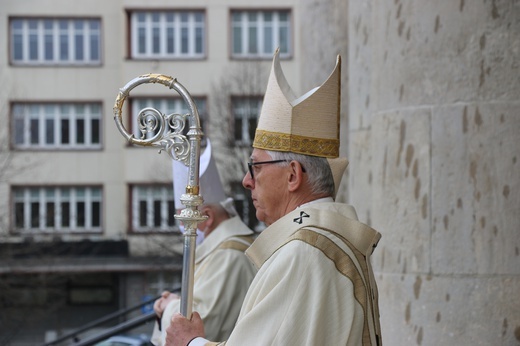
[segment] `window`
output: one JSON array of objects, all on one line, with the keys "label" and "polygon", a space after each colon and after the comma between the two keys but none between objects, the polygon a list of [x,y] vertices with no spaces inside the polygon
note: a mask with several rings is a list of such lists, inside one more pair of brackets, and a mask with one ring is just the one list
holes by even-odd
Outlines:
[{"label": "window", "polygon": [[66,287],[68,305],[72,306],[85,305],[106,305],[113,304],[115,299],[115,293],[116,279],[114,275],[110,273],[98,273],[92,274],[86,273],[82,273],[79,275],[71,275],[67,278]]},{"label": "window", "polygon": [[264,229],[265,225],[257,220],[256,215],[256,210],[253,204],[251,197],[250,191],[243,188],[241,181],[232,182],[230,184],[235,207],[237,211],[243,222],[249,226],[252,229],[256,231],[260,231]]},{"label": "window", "polygon": [[283,10],[281,11],[232,11],[231,16],[232,56],[236,58],[272,58],[272,55],[276,48],[280,47],[280,56],[283,57],[290,55],[291,39],[291,30],[290,19],[291,15],[289,10]]},{"label": "window", "polygon": [[171,292],[179,291],[181,286],[181,272],[160,271],[158,272],[146,272],[146,278],[145,283],[147,284],[146,291],[149,296],[155,296],[160,295],[163,291],[167,290]]},{"label": "window", "polygon": [[46,104],[14,103],[12,107],[12,144],[15,149],[58,149],[62,150],[73,149],[101,149],[101,103],[50,103]]},{"label": "window", "polygon": [[251,145],[254,138],[255,131],[262,104],[262,97],[232,97],[232,110],[234,117],[234,137],[236,145]]},{"label": "window", "polygon": [[203,58],[205,46],[205,13],[201,11],[137,11],[130,13],[131,31],[131,56],[135,59],[152,59],[162,58],[166,59],[179,58]]},{"label": "window", "polygon": [[76,232],[100,232],[102,216],[102,191],[100,187],[17,187],[13,188],[13,197],[14,209],[13,221],[14,230],[18,232],[48,232],[53,233]]},{"label": "window", "polygon": [[[1,275],[0,279],[2,283],[2,295],[7,298],[2,299],[2,307],[6,307],[23,308],[27,307],[32,309],[36,307],[46,311],[54,309],[58,306],[62,308],[69,306],[83,305],[87,304],[94,305],[114,305],[118,301],[115,296],[117,281],[115,274],[101,272],[91,273],[86,272],[70,273],[66,273],[42,273],[18,275]],[[110,311],[112,311],[118,307],[114,306]]]},{"label": "window", "polygon": [[60,19],[42,18],[12,18],[10,22],[10,46],[11,62],[16,65],[101,65],[101,27],[99,19],[74,19],[64,18]]},{"label": "window", "polygon": [[[153,115],[147,114],[144,119],[138,120],[139,113],[144,109],[151,107],[165,115],[176,114],[187,114],[189,113],[187,105],[182,98],[133,98],[131,101],[132,117],[131,126],[133,135],[139,139],[152,138],[157,132],[157,130],[147,131],[141,130],[139,124],[153,123]],[[203,98],[193,98],[199,114],[201,128],[204,129],[204,125],[206,121],[206,100]],[[186,135],[189,125],[187,121],[183,133]]]},{"label": "window", "polygon": [[132,204],[131,216],[132,224],[132,230],[135,232],[145,232],[156,231],[167,232],[177,230],[176,221],[174,217],[175,213],[175,209],[173,192],[173,188],[171,184],[165,184],[163,185],[135,185],[131,186]]}]

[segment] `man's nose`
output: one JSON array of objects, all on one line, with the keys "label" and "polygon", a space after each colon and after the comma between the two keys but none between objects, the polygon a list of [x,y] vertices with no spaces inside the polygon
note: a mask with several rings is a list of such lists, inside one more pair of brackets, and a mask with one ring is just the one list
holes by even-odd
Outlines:
[{"label": "man's nose", "polygon": [[251,176],[251,174],[247,171],[242,181],[242,185],[247,189],[253,189],[254,185],[254,181]]}]

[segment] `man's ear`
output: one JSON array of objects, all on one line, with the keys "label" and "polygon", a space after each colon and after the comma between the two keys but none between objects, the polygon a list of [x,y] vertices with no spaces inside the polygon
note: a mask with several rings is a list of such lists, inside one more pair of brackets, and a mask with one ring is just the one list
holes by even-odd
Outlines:
[{"label": "man's ear", "polygon": [[214,209],[208,206],[204,206],[201,211],[203,215],[207,215],[208,217],[206,221],[205,222],[207,227],[208,227],[211,229],[213,223],[214,223],[215,218],[215,214]]},{"label": "man's ear", "polygon": [[304,180],[303,169],[300,163],[294,160],[289,163],[289,171],[288,188],[290,192],[294,192],[295,191],[302,185]]}]

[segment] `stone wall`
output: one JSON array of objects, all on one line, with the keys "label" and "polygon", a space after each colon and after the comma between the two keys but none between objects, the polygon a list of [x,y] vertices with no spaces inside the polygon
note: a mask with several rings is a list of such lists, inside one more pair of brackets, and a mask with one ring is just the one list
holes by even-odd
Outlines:
[{"label": "stone wall", "polygon": [[[346,147],[350,164],[347,182],[343,182],[340,197],[355,205],[361,219],[380,231],[384,235],[372,258],[379,286],[383,342],[387,345],[516,345],[520,343],[520,239],[518,231],[520,223],[520,77],[520,3],[514,0],[478,1],[431,1],[427,0],[349,1],[347,10],[339,1],[330,0],[321,5],[337,17],[341,10],[348,25],[311,13],[312,2],[306,2],[307,13],[301,13],[322,22],[312,26],[322,34],[304,35],[307,29],[302,28],[302,40],[313,39],[304,46],[313,51],[349,51],[344,66],[348,87],[344,87],[342,125],[349,124],[342,134],[342,149]],[[318,40],[335,30],[348,33],[348,39],[330,43],[328,39]],[[315,55],[316,59],[334,59]]]}]

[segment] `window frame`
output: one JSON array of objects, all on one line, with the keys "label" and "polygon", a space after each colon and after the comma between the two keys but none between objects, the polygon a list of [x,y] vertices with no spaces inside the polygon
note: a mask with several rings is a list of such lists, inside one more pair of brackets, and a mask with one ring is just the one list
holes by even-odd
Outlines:
[{"label": "window frame", "polygon": [[[263,98],[261,95],[245,96],[234,96],[232,95],[230,99],[231,110],[233,126],[232,125],[233,133],[233,141],[234,145],[239,146],[251,146],[253,142],[254,138],[254,131],[260,115],[261,109],[263,102]],[[237,102],[243,102],[247,102],[246,108],[247,106],[249,112],[246,115],[245,112],[240,112],[243,114],[237,114]],[[241,132],[242,138],[239,140],[236,135],[237,128],[237,121],[238,115],[240,115],[241,125]],[[251,111],[250,103],[254,101],[258,102],[257,103],[257,112],[255,117]],[[256,120],[254,125],[251,129],[251,118]]]},{"label": "window frame", "polygon": [[[11,102],[10,107],[10,145],[12,149],[21,151],[32,150],[55,150],[64,151],[79,150],[90,151],[101,150],[103,146],[103,105],[102,101],[80,102],[59,102]],[[97,131],[94,127],[97,122]],[[83,131],[79,131],[82,126]],[[48,129],[49,125],[53,127]]]},{"label": "window frame", "polygon": [[[8,20],[9,24],[9,63],[13,66],[91,66],[98,67],[103,64],[103,27],[101,17],[34,17],[10,16]],[[66,34],[66,57],[61,54],[65,54],[62,48],[64,34]],[[48,46],[50,42],[53,56],[48,58],[49,53]],[[34,48],[37,58],[31,58],[31,52]],[[21,22],[21,28],[15,28],[16,22]],[[21,44],[16,40],[15,36],[21,36]],[[36,38],[35,46],[31,46],[31,41]],[[80,60],[77,56],[80,52],[84,56]],[[83,23],[82,28],[77,27],[77,23]],[[19,48],[21,51],[21,57],[17,58]],[[67,22],[67,29],[61,26]],[[53,39],[48,42],[49,34]],[[36,24],[36,28],[31,28],[32,24]],[[50,21],[51,27],[46,26]],[[97,45],[97,48],[93,48],[93,44]],[[76,50],[81,46],[81,51]],[[97,56],[93,58],[95,52]],[[97,27],[93,27],[95,23]]]},{"label": "window frame", "polygon": [[[157,183],[147,184],[133,183],[128,185],[130,198],[129,211],[129,233],[136,234],[142,234],[144,235],[158,233],[165,234],[169,233],[179,235],[180,231],[178,223],[174,217],[177,206],[175,206],[173,187],[173,183]],[[160,191],[160,213],[161,223],[159,227],[154,224],[156,215],[155,210],[154,189]],[[146,226],[140,225],[141,217],[141,203],[144,199],[146,203]],[[139,189],[146,189],[144,198],[140,198]],[[169,205],[170,201],[173,208],[173,214],[169,214],[170,210]]]},{"label": "window frame", "polygon": [[229,184],[234,201],[235,207],[242,221],[250,228],[256,232],[258,232],[264,229],[265,225],[256,218],[256,209],[251,198],[251,192],[243,188],[242,181],[238,180],[234,181],[232,180]]},{"label": "window frame", "polygon": [[[128,25],[128,33],[129,45],[128,49],[129,59],[136,60],[201,60],[207,57],[208,34],[207,31],[207,14],[205,9],[173,9],[159,10],[127,9]],[[187,29],[188,33],[187,42],[187,52],[183,52],[183,29]],[[140,42],[140,34],[139,30],[144,28],[145,43]],[[169,38],[173,37],[173,51],[169,52]],[[140,22],[138,17],[141,14],[145,15],[144,22]],[[154,42],[154,29],[158,34],[157,41]],[[183,22],[182,15],[188,15],[187,22]],[[202,15],[202,21],[197,21],[197,15]],[[197,35],[200,35],[200,44],[197,40]],[[154,43],[158,44],[158,51],[155,51],[156,47]],[[158,16],[158,20],[154,21],[154,16]],[[171,22],[169,16],[173,17]],[[144,47],[144,51],[140,50]]]},{"label": "window frame", "polygon": [[[103,232],[104,212],[104,197],[102,185],[88,185],[28,186],[12,185],[11,190],[11,232],[17,234],[98,234]],[[38,213],[37,227],[33,226],[31,216],[34,212]],[[23,209],[22,220],[19,220],[18,209],[20,202]],[[80,203],[83,203],[83,219],[79,214]],[[94,203],[98,203],[96,221],[94,220],[95,208]],[[49,213],[49,203],[53,203],[52,210],[52,217]],[[80,190],[84,190],[85,196],[80,196]],[[21,228],[17,225],[20,221],[24,224]],[[77,225],[82,219],[85,225]],[[33,210],[36,202],[38,206],[37,210]],[[66,217],[64,209],[69,210]],[[65,209],[63,203],[69,204]],[[50,218],[53,224],[49,226]],[[98,224],[94,226],[94,221]]]},{"label": "window frame", "polygon": [[[231,59],[264,59],[262,60],[272,59],[273,52],[280,47],[280,59],[286,59],[292,57],[294,37],[293,12],[291,8],[268,9],[254,9],[232,8],[229,12],[229,52]],[[267,22],[264,18],[268,12],[277,19],[272,21],[272,47],[266,47],[265,29],[268,27]],[[235,24],[236,22],[234,17],[238,12],[241,16],[239,28],[241,33],[240,42],[240,50],[238,53],[235,44]],[[251,24],[257,22],[256,43],[256,52],[250,52],[251,44],[248,29],[256,27]],[[283,25],[287,31],[286,44],[282,46],[280,38],[280,31]],[[247,20],[250,14],[260,15],[261,18],[254,22]],[[286,22],[281,22],[279,18],[281,13],[286,13],[288,18]]]}]

